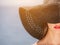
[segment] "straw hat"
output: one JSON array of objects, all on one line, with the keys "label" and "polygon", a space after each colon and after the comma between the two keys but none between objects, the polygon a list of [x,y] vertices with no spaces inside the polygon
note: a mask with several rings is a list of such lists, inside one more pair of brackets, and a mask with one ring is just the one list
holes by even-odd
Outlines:
[{"label": "straw hat", "polygon": [[60,20],[60,13],[59,15],[60,11],[59,9],[60,9],[59,5],[54,3],[55,4],[51,4],[45,5],[46,4],[36,6],[28,7],[20,7],[19,10],[19,15],[21,19],[23,25],[26,30],[29,34],[37,39],[41,39],[40,40],[44,38],[48,31],[48,27],[47,23],[56,23],[60,22],[59,18]]}]

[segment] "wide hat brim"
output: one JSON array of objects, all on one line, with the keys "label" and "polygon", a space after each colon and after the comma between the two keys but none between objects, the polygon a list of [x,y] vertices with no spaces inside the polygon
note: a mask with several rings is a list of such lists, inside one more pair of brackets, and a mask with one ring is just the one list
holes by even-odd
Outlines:
[{"label": "wide hat brim", "polygon": [[[19,10],[19,15],[21,19],[23,25],[27,32],[32,36],[38,39],[41,39],[47,34],[44,34],[43,36],[43,31],[40,30],[44,30],[45,27],[42,27],[48,25],[46,24],[45,25],[41,23],[48,23],[47,22],[51,23],[55,23],[60,22],[59,18],[60,20],[59,11],[59,6],[56,4],[50,4],[48,5],[43,5],[39,6],[41,5],[38,6],[26,7],[20,7]],[[45,32],[47,32],[46,30]],[[51,17],[51,15],[52,15],[52,16]],[[57,20],[57,21],[56,22],[56,20]],[[41,27],[41,25],[42,25],[42,26]],[[41,34],[41,35],[40,36],[40,34]],[[41,37],[42,38],[40,38],[40,37]]]}]

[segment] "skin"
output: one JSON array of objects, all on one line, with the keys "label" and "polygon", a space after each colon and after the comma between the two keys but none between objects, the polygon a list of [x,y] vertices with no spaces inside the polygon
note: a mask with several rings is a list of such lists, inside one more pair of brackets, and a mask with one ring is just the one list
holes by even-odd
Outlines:
[{"label": "skin", "polygon": [[60,45],[60,29],[57,29],[53,28],[57,25],[59,25],[60,27],[60,23],[52,24],[54,23],[48,23],[48,32],[46,36],[44,36],[46,37],[41,40],[37,42],[37,45]]}]

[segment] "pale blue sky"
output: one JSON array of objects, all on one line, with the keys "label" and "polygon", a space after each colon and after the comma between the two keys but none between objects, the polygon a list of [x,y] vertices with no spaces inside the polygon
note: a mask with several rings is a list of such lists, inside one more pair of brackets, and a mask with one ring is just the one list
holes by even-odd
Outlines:
[{"label": "pale blue sky", "polygon": [[14,6],[9,6],[11,7],[5,6],[7,7],[3,6],[5,7],[0,7],[0,45],[30,45],[34,42],[37,41],[27,33],[24,28],[20,20],[18,12],[18,7]]},{"label": "pale blue sky", "polygon": [[0,45],[29,45],[33,44],[36,40],[36,39],[30,36],[25,30],[23,26],[19,17],[18,8],[17,6],[0,6]]}]

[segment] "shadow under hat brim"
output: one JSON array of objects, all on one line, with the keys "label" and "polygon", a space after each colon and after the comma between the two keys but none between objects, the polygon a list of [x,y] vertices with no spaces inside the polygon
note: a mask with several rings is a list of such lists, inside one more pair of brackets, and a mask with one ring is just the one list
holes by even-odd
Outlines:
[{"label": "shadow under hat brim", "polygon": [[51,23],[60,23],[60,9],[59,5],[55,4],[50,4],[46,6],[40,6],[36,8],[35,7],[29,10],[30,14],[31,14],[35,17],[32,18],[36,17],[35,18],[39,17],[37,18],[41,19],[44,19],[46,22]]}]

